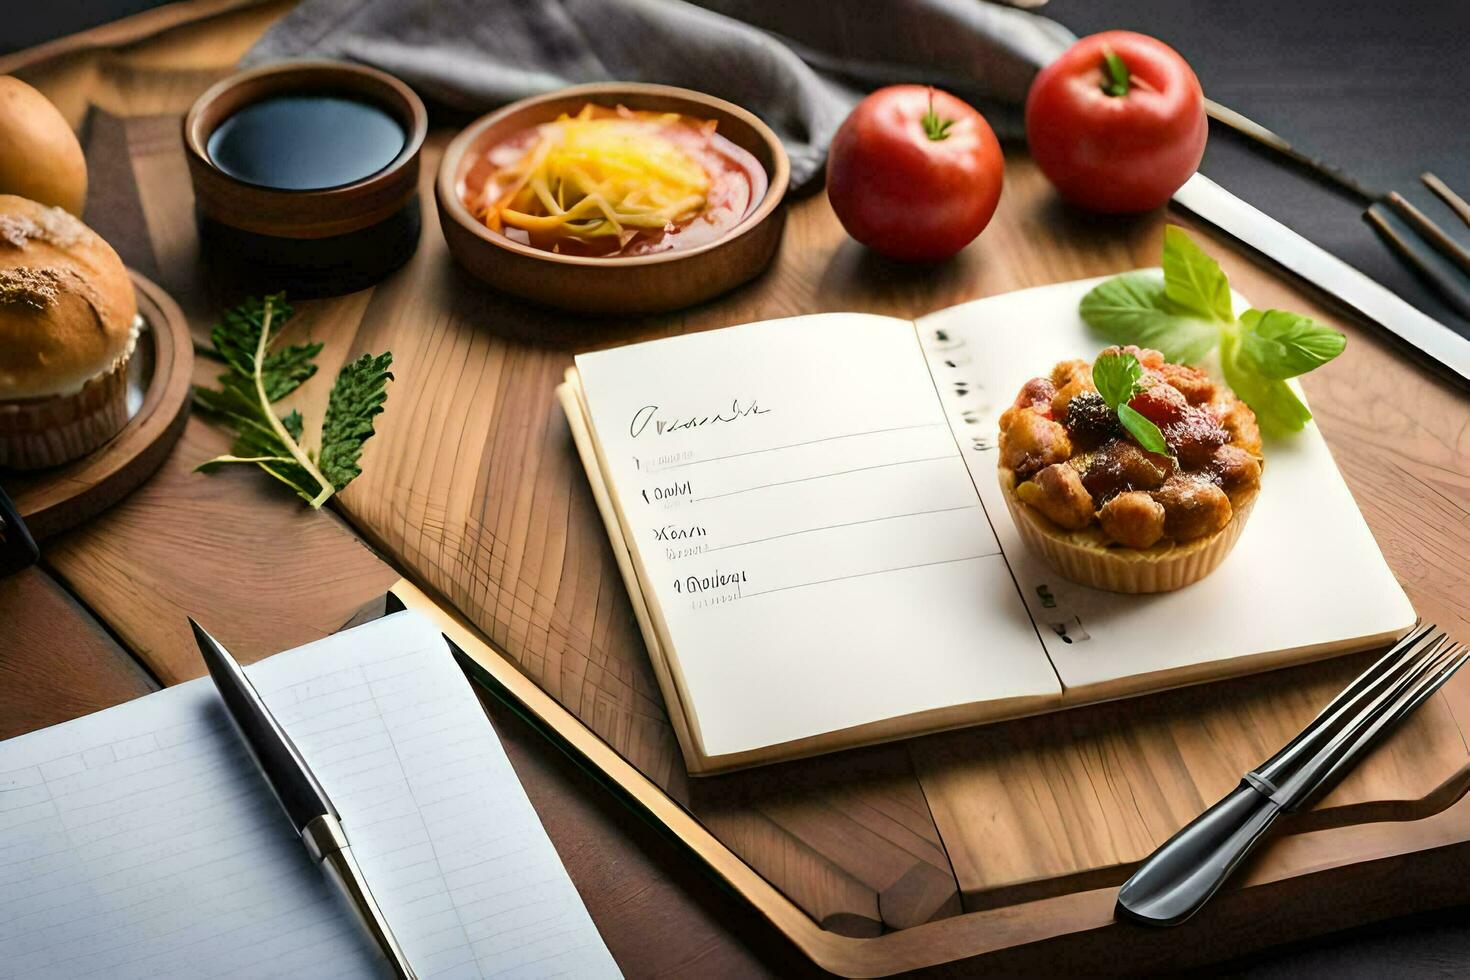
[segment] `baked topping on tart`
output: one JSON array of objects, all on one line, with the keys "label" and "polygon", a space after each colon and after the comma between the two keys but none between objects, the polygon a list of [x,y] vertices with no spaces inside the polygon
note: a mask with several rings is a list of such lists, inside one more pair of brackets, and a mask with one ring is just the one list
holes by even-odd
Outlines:
[{"label": "baked topping on tart", "polygon": [[[1014,495],[1059,528],[1074,532],[1099,531],[1104,545],[1141,549],[1205,538],[1224,529],[1238,507],[1254,497],[1261,480],[1261,438],[1252,409],[1197,368],[1166,362],[1158,351],[1130,346],[1104,349],[1095,364],[1106,364],[1109,380],[1101,393],[1093,378],[1094,366],[1080,360],[1060,362],[1048,376],[1030,379],[1000,420],[1000,466],[1014,473]],[[1119,396],[1116,380],[1121,371],[1127,385]]]}]

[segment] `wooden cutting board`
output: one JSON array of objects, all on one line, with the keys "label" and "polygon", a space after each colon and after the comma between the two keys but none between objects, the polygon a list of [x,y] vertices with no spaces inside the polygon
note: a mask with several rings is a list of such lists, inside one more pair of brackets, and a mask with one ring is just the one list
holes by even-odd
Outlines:
[{"label": "wooden cutting board", "polygon": [[[416,256],[403,270],[371,291],[301,305],[291,333],[326,343],[320,374],[297,393],[304,414],[319,416],[338,363],[367,351],[393,350],[395,381],[359,478],[340,498],[342,516],[426,591],[454,607],[527,678],[734,863],[779,898],[761,909],[819,963],[851,972],[880,972],[1095,932],[1107,926],[1111,891],[1138,861],[1292,734],[1363,664],[1359,656],[1259,677],[695,781],[687,778],[619,576],[552,390],[575,351],[779,316],[830,310],[861,310],[910,317],[984,295],[1157,263],[1165,215],[1101,221],[1064,209],[1025,158],[1012,156],[1001,210],[979,243],[939,267],[904,267],[881,261],[846,238],[822,195],[792,202],[785,242],[774,266],[753,284],[708,305],[660,317],[590,320],[546,312],[497,296],[452,266],[431,207]],[[1386,344],[1179,215],[1220,258],[1235,287],[1261,304],[1309,311],[1349,333],[1348,353],[1307,380],[1308,395],[1342,469],[1390,562],[1422,614],[1470,634],[1459,608],[1466,584],[1458,556],[1470,553],[1470,460],[1456,445],[1470,418],[1465,399],[1394,354]],[[1415,840],[1470,839],[1470,816],[1455,807],[1470,777],[1462,726],[1470,717],[1470,679],[1457,679],[1252,867],[1255,882],[1362,882],[1372,860],[1410,851]],[[220,303],[202,277],[176,118],[131,119],[126,128],[143,211],[163,281],[203,336]],[[1174,960],[1209,947],[1192,929],[1211,928],[1209,915],[1174,936]],[[449,134],[435,133],[424,151],[424,194]],[[1358,918],[1395,911],[1364,901]]]}]

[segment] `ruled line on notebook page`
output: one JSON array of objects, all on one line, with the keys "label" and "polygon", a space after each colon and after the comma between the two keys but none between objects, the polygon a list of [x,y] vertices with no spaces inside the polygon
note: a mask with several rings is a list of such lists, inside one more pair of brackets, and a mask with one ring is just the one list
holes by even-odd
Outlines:
[{"label": "ruled line on notebook page", "polygon": [[910,321],[859,314],[824,314],[750,324],[577,356],[577,380],[617,520],[616,539],[626,546],[680,682],[674,695],[694,722],[699,751],[711,759],[892,719],[991,700],[1060,697],[1060,689],[1005,567]]},{"label": "ruled line on notebook page", "polygon": [[691,498],[691,503],[697,503],[776,487],[785,486],[892,467],[938,461],[944,459],[961,459],[959,452],[952,452],[939,455],[910,459],[898,460],[789,479],[732,490],[701,497]]},{"label": "ruled line on notebook page", "polygon": [[659,466],[650,467],[647,472],[659,472],[702,464],[803,447],[835,441],[889,433],[946,426],[945,422],[927,422],[917,424],[873,429],[827,436],[795,443],[750,450],[718,456],[701,458]]},{"label": "ruled line on notebook page", "polygon": [[[198,680],[53,729],[0,744],[0,952],[0,976],[377,976],[384,968],[317,871],[221,712],[212,685]],[[399,614],[246,668],[334,801],[372,888],[420,976],[457,977],[587,975],[615,977],[618,973],[466,681],[431,624],[414,614]]]}]

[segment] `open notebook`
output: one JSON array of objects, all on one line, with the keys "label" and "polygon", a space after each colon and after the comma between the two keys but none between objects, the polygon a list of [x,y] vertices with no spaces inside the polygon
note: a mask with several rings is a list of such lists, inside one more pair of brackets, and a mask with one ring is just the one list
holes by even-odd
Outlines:
[{"label": "open notebook", "polygon": [[[0,743],[0,978],[373,977],[391,975],[338,895],[318,872],[227,719],[215,688],[206,677],[61,725]],[[437,630],[418,613],[400,613],[247,667],[247,672],[331,796],[373,891],[420,978],[619,976],[482,709]]]},{"label": "open notebook", "polygon": [[995,476],[997,418],[1024,382],[1066,358],[1092,358],[1105,344],[1091,335],[1075,310],[1094,280],[1027,290],[946,309],[914,321],[843,312],[768,321],[582,355],[558,392],[613,543],[690,771],[707,773],[1240,674],[1383,643],[1406,630],[1415,618],[1314,426],[1289,439],[1267,443],[1262,495],[1234,552],[1209,578],[1178,593],[1122,597],[1062,580],[1025,549],[1008,517]]}]

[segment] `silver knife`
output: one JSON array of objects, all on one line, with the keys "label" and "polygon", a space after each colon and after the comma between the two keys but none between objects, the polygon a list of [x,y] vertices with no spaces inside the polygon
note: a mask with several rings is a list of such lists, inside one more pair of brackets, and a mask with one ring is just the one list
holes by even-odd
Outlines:
[{"label": "silver knife", "polygon": [[1470,341],[1396,296],[1391,291],[1230,192],[1198,172],[1173,195],[1174,202],[1260,252],[1404,340],[1464,380],[1470,380]]},{"label": "silver knife", "polygon": [[233,724],[301,838],[309,855],[347,898],[354,912],[399,978],[414,980],[414,973],[355,860],[335,807],[290,739],[233,656],[192,618],[189,619],[195,639]]}]

